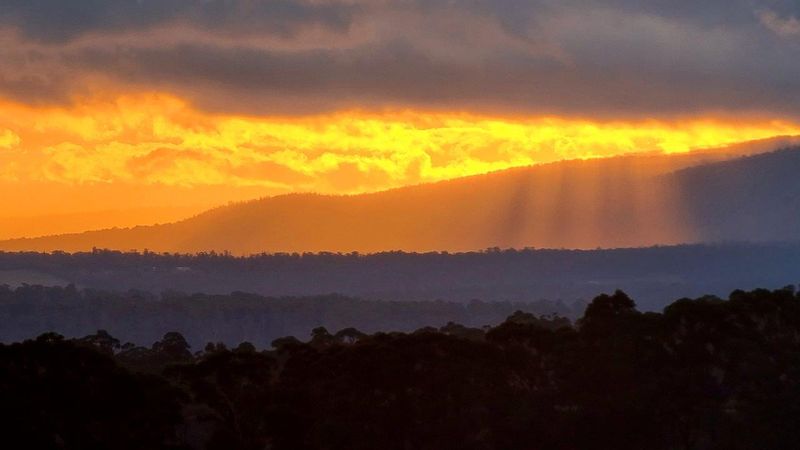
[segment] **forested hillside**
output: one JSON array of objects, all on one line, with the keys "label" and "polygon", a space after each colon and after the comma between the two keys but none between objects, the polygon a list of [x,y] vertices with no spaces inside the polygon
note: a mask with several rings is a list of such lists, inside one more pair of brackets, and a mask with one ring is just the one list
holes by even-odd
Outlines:
[{"label": "forested hillside", "polygon": [[727,153],[705,153],[682,155],[634,155],[592,160],[565,161],[361,195],[343,196],[307,194],[285,195],[221,207],[173,224],[106,230],[58,236],[0,241],[0,250],[85,251],[95,247],[123,250],[131,249],[174,252],[228,251],[241,255],[265,252],[375,252],[391,250],[418,251],[467,251],[491,247],[608,248],[730,241],[769,241],[800,240],[800,185],[795,175],[800,167],[800,151],[795,148],[731,160]]},{"label": "forested hillside", "polygon": [[[587,302],[599,291],[622,289],[636,297],[642,310],[659,310],[676,298],[712,294],[724,296],[736,289],[775,288],[800,282],[800,243],[730,244],[595,250],[555,250],[539,249],[511,250],[490,249],[479,252],[451,253],[444,252],[416,253],[388,252],[373,254],[266,254],[244,257],[207,253],[193,255],[121,252],[99,250],[83,253],[0,253],[0,284],[74,284],[80,288],[120,291],[131,289],[156,293],[169,290],[187,293],[228,294],[235,291],[250,292],[272,297],[325,295],[333,293],[370,300],[469,302],[476,299],[488,302],[535,302],[547,300],[571,307],[576,301]],[[563,314],[580,315],[580,307],[572,313],[558,309]]]},{"label": "forested hillside", "polygon": [[559,318],[540,318],[519,311],[494,328],[483,330],[454,324],[407,333],[363,333],[355,329],[313,329],[306,342],[284,337],[263,350],[246,341],[234,347],[215,343],[191,347],[180,333],[170,332],[148,347],[124,344],[104,330],[70,341],[52,332],[21,343],[0,346],[0,429],[6,442],[26,442],[28,448],[227,449],[355,449],[590,450],[752,450],[783,450],[793,448],[800,439],[800,296],[790,287],[775,291],[733,292],[727,300],[711,297],[677,300],[660,313],[640,313],[632,299],[622,292],[596,297],[575,324]]},{"label": "forested hillside", "polygon": [[77,289],[72,285],[63,288],[24,285],[13,289],[0,285],[0,317],[4,318],[0,332],[0,342],[12,342],[53,330],[68,337],[79,337],[103,328],[124,341],[141,345],[153,343],[168,331],[179,331],[195,348],[212,341],[232,345],[246,340],[260,346],[267,346],[275,338],[291,335],[304,337],[311,329],[322,326],[334,329],[357,328],[366,332],[389,331],[409,332],[427,326],[439,326],[450,321],[477,328],[496,325],[516,310],[537,314],[580,315],[583,305],[579,303],[568,306],[559,302],[481,302],[460,303],[437,301],[370,301],[338,295],[272,298],[239,292],[226,295],[189,294],[173,291],[156,294],[140,291],[115,292]]}]

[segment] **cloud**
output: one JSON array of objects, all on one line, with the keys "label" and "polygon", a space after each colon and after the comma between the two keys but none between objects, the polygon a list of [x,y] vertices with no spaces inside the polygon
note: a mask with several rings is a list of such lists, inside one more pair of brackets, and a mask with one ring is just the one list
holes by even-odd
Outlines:
[{"label": "cloud", "polygon": [[714,114],[756,114],[800,118],[800,40],[782,38],[794,34],[800,9],[794,1],[774,0],[765,3],[770,9],[755,14],[752,0],[651,0],[332,0],[138,0],[9,0],[0,7],[0,96],[33,104],[64,104],[84,96],[158,91],[176,95],[210,111],[254,115],[311,114],[354,108],[421,108],[509,114],[554,114],[626,119]]},{"label": "cloud", "polygon": [[184,24],[202,29],[239,34],[264,33],[290,36],[299,28],[316,25],[337,29],[346,29],[353,13],[353,5],[345,2],[302,0],[68,0],[4,0],[0,10],[0,22],[17,30],[29,39],[51,43],[56,43],[94,33],[117,33],[129,31],[147,31],[162,25]]},{"label": "cloud", "polygon": [[5,178],[33,182],[52,182],[76,185],[118,183],[138,185],[260,187],[269,192],[313,191],[329,193],[348,193],[368,191],[484,173],[512,167],[577,158],[608,156],[641,151],[679,152],[777,136],[800,134],[800,124],[774,121],[720,121],[712,119],[668,122],[647,120],[628,122],[545,117],[514,117],[502,118],[457,112],[387,111],[379,113],[348,111],[299,117],[249,117],[206,113],[168,95],[143,95],[88,101],[68,107],[35,106],[0,101],[0,148],[10,145],[12,150],[0,152],[0,167]]},{"label": "cloud", "polygon": [[0,149],[11,149],[16,147],[20,144],[21,140],[17,134],[10,130],[5,129],[0,129]]},{"label": "cloud", "polygon": [[785,37],[793,37],[800,36],[800,20],[793,16],[787,17],[781,17],[773,11],[766,10],[759,12],[758,16],[764,26],[779,35]]}]

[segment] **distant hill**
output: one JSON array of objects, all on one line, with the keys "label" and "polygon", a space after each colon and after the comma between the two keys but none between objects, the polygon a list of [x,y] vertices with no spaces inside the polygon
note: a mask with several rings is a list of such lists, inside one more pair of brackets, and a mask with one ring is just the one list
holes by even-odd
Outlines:
[{"label": "distant hill", "polygon": [[711,294],[726,296],[734,289],[775,288],[800,283],[800,243],[763,243],[747,244],[728,243],[720,244],[598,250],[552,250],[540,249],[464,252],[345,254],[268,254],[245,257],[205,253],[193,255],[121,252],[101,250],[82,253],[0,253],[0,273],[13,275],[12,284],[74,284],[79,287],[104,290],[148,292],[180,291],[188,293],[227,294],[235,291],[250,292],[272,297],[311,296],[333,293],[369,300],[398,301],[444,301],[468,303],[475,299],[491,302],[509,302],[536,303],[538,313],[557,313],[573,317],[579,317],[588,301],[599,293],[622,289],[633,297],[642,310],[659,310],[673,299]]},{"label": "distant hill", "polygon": [[339,251],[374,252],[388,250],[423,251],[443,250],[458,251],[492,247],[611,248],[732,240],[747,241],[800,240],[800,151],[796,148],[741,158],[734,152],[710,152],[679,155],[643,154],[604,159],[571,161],[514,169],[489,174],[362,195],[344,196],[290,194],[222,207],[173,224],[98,231],[40,238],[0,241],[1,250],[72,251],[88,250],[94,247],[177,252],[228,251],[233,253]]},{"label": "distant hill", "polygon": [[770,153],[757,155],[681,170],[671,176],[670,182],[680,189],[679,197],[689,227],[699,241],[783,241],[800,239],[800,147]]},{"label": "distant hill", "polygon": [[206,209],[198,206],[162,206],[160,207],[128,207],[124,209],[66,213],[41,214],[22,217],[0,217],[0,239],[9,239],[83,232],[94,229],[105,229],[115,227],[130,227],[138,225],[148,225],[174,222]]}]

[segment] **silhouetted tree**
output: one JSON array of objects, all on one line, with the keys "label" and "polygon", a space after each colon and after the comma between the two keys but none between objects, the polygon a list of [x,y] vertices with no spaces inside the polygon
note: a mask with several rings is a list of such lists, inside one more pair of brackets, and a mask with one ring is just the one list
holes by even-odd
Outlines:
[{"label": "silhouetted tree", "polygon": [[112,336],[105,330],[99,330],[93,335],[89,335],[76,341],[81,344],[92,346],[104,353],[112,355],[121,349],[120,341]]},{"label": "silhouetted tree", "polygon": [[[289,337],[274,340],[272,349],[260,351],[248,341],[232,349],[215,343],[193,356],[180,333],[168,333],[150,348],[122,345],[106,331],[71,341],[53,332],[20,344],[0,345],[0,397],[5,402],[0,421],[4,438],[31,448],[190,448],[306,450],[369,449],[572,450],[737,450],[794,448],[800,437],[800,297],[793,287],[777,290],[734,291],[726,301],[712,296],[677,300],[661,313],[638,313],[634,302],[622,292],[596,297],[574,328],[559,317],[511,313],[506,321],[491,329],[473,328],[451,322],[440,329],[428,328],[409,334],[394,332],[365,334],[348,327],[332,336],[323,326],[313,329],[308,343]],[[48,290],[30,288],[25,295],[47,295]],[[478,312],[487,305],[475,303],[469,307]],[[15,295],[0,288],[0,295]]]},{"label": "silhouetted tree", "polygon": [[182,335],[177,332],[167,332],[161,340],[156,342],[152,345],[152,351],[169,361],[179,362],[183,361],[187,361],[191,359],[192,355],[190,351],[190,346]]}]

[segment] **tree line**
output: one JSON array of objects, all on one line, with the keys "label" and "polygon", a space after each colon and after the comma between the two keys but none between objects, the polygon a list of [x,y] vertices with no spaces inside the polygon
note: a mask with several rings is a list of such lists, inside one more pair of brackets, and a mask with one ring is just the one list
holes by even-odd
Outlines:
[{"label": "tree line", "polygon": [[479,328],[453,323],[438,328],[426,327],[408,333],[390,332],[364,333],[352,327],[334,331],[318,326],[303,340],[290,336],[276,339],[264,350],[246,341],[232,347],[213,341],[195,350],[180,333],[170,332],[148,347],[125,344],[103,330],[72,340],[50,332],[20,343],[0,346],[0,398],[4,399],[2,423],[4,439],[34,448],[364,449],[684,449],[792,449],[800,439],[800,294],[792,287],[776,290],[735,291],[725,300],[709,296],[675,301],[659,313],[638,311],[633,300],[621,291],[595,297],[575,323],[557,316],[540,317],[519,310],[495,327]]},{"label": "tree line", "polygon": [[488,249],[484,251],[452,253],[444,252],[415,253],[389,252],[370,254],[348,253],[285,253],[238,256],[222,253],[177,254],[102,250],[74,253],[0,252],[0,284],[70,284],[100,290],[136,290],[154,292],[169,290],[225,294],[235,291],[251,292],[271,297],[310,296],[332,293],[373,300],[412,301],[444,300],[465,303],[477,298],[484,301],[539,302],[547,307],[539,313],[557,312],[574,318],[581,315],[586,304],[598,292],[609,292],[621,286],[636,298],[641,310],[659,311],[674,299],[708,294],[725,295],[735,289],[774,288],[797,282],[800,277],[800,243],[714,244],[639,248],[583,250],[529,249]]},{"label": "tree line", "polygon": [[84,336],[102,328],[122,340],[138,344],[150,344],[168,331],[178,331],[195,347],[210,341],[234,345],[246,340],[260,347],[268,346],[274,339],[289,335],[303,336],[311,329],[322,326],[332,329],[355,327],[365,332],[390,331],[413,331],[422,327],[452,322],[474,327],[500,324],[508,315],[518,310],[539,315],[559,313],[563,310],[551,302],[472,301],[467,303],[436,301],[390,301],[368,300],[333,294],[298,297],[269,297],[243,292],[216,295],[169,290],[156,294],[141,290],[111,291],[77,287],[71,284],[66,286],[23,285],[13,288],[0,284],[0,317],[5,318],[0,333],[0,342],[12,342],[50,331],[56,331],[69,338]]}]

